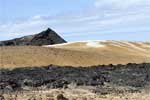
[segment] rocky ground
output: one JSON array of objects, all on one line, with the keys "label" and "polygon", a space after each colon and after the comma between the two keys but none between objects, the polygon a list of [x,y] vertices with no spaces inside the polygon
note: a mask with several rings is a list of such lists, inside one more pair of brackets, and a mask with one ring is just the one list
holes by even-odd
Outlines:
[{"label": "rocky ground", "polygon": [[53,89],[45,91],[27,91],[14,93],[4,94],[0,95],[0,100],[149,100],[150,96],[150,92],[146,91],[131,93],[121,93],[119,94],[115,93],[103,95],[93,93],[90,91],[88,91],[83,89],[79,89],[75,88],[77,89]]},{"label": "rocky ground", "polygon": [[[54,96],[56,100],[68,100],[66,99],[56,99],[57,97],[57,96],[61,95],[61,97],[66,96],[63,98],[69,98],[69,100],[81,100],[79,99],[73,99],[73,97],[79,97],[79,94],[84,97],[88,97],[89,96],[85,96],[90,94],[91,99],[85,98],[87,99],[80,99],[83,100],[95,100],[101,96],[113,96],[113,95],[119,98],[118,96],[122,94],[122,100],[128,100],[123,97],[127,97],[127,96],[132,94],[136,95],[137,94],[142,95],[141,93],[147,89],[148,91],[143,98],[147,98],[149,96],[150,76],[150,64],[146,63],[142,63],[144,64],[138,64],[116,65],[103,65],[88,67],[72,67],[68,66],[62,67],[52,65],[40,67],[28,67],[24,68],[6,69],[1,69],[0,72],[0,90],[1,98],[11,96],[10,98],[12,98],[11,94],[15,97],[15,93],[17,93],[16,96],[20,96],[23,97],[22,95],[26,94],[25,99],[21,99],[23,100],[55,100],[53,99],[32,99],[28,98],[28,99],[26,97],[38,96],[43,95],[41,96],[46,96],[47,94],[53,94],[52,89],[55,94],[55,95],[51,96],[54,98]],[[68,93],[76,94],[76,96],[72,96]],[[40,93],[40,91],[44,91],[42,92],[44,93]],[[43,92],[47,90],[49,92]],[[13,100],[11,99],[5,99],[8,100]],[[143,100],[147,100],[145,99],[140,99]],[[55,92],[56,90],[57,92],[56,94]],[[132,100],[136,100],[138,99],[134,99]],[[70,95],[71,97],[68,96]]]}]

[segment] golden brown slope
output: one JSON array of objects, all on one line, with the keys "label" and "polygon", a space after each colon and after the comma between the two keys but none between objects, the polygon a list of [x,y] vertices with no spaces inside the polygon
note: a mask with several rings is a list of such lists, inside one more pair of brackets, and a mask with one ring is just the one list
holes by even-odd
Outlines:
[{"label": "golden brown slope", "polygon": [[10,67],[8,66],[14,67],[35,66],[39,66],[52,64],[59,65],[83,66],[88,66],[102,64],[118,64],[135,63],[150,62],[150,43],[142,42],[138,42],[118,41],[89,41],[87,42],[80,42],[68,43],[59,45],[47,46],[40,47],[36,46],[24,46],[4,47],[0,47],[0,66],[5,67]]}]

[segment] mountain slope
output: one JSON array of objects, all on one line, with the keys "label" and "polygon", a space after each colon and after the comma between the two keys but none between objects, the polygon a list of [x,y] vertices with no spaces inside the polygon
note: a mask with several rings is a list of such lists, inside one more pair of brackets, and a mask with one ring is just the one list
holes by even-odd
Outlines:
[{"label": "mountain slope", "polygon": [[18,45],[20,46],[31,45],[35,46],[48,45],[63,43],[66,43],[66,41],[62,38],[55,32],[49,28],[46,30],[41,32],[41,33],[33,35],[21,37],[22,38],[18,38],[11,40],[6,41],[2,41],[0,42],[0,46],[17,46],[15,45],[19,46]]},{"label": "mountain slope", "polygon": [[0,53],[2,54],[0,58],[1,64],[0,62],[0,66],[4,67],[8,67],[10,66],[14,67],[27,66],[37,66],[53,64],[57,65],[84,66],[100,65],[105,64],[118,64],[137,63],[150,62],[150,43],[146,42],[139,42],[119,41],[87,41],[83,42],[76,42],[53,45],[37,46],[24,46],[4,47],[0,49]]}]

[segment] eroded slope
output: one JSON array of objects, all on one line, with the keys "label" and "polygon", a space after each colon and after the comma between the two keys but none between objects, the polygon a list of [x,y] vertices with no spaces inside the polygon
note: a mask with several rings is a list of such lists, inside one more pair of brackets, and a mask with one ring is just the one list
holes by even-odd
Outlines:
[{"label": "eroded slope", "polygon": [[59,65],[64,66],[68,65],[71,66],[86,66],[99,65],[106,64],[104,65],[111,64],[118,64],[137,63],[150,62],[150,43],[146,42],[138,42],[118,41],[90,41],[88,42],[77,42],[61,44],[51,46],[16,46],[4,47],[0,47],[0,66],[5,67],[14,67],[39,66],[43,66],[51,64]]}]

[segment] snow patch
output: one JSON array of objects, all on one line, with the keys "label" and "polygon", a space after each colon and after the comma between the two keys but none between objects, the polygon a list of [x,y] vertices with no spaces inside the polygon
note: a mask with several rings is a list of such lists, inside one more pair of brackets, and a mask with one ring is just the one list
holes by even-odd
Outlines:
[{"label": "snow patch", "polygon": [[71,42],[59,44],[51,45],[46,45],[42,47],[57,47],[66,46],[72,44],[77,43],[81,44],[79,43],[83,43],[86,44],[82,46],[85,47],[83,46],[88,47],[97,48],[106,47],[105,43],[106,44],[108,42],[110,42],[110,44],[115,46],[118,47],[123,48],[127,48],[131,50],[135,50],[136,48],[136,50],[145,51],[144,47],[145,48],[150,48],[150,45],[149,44],[145,44],[142,42],[134,42],[136,43],[140,45],[141,45],[141,47],[136,45],[131,42],[127,41],[123,41],[119,40],[121,41],[109,40],[93,40],[95,41],[91,40],[86,40],[88,41],[81,41]]},{"label": "snow patch", "polygon": [[73,43],[71,42],[67,43],[65,43],[52,45],[45,45],[42,47],[52,47],[63,46],[68,45]]},{"label": "snow patch", "polygon": [[107,40],[93,40],[95,41],[91,40],[86,40],[88,41],[78,41],[65,43],[52,45],[43,45],[43,47],[53,47],[66,46],[70,44],[79,43],[87,43],[86,46],[92,47],[96,47],[96,48],[100,47],[104,47],[105,46],[99,43],[102,42],[107,42]]},{"label": "snow patch", "polygon": [[105,47],[105,45],[101,44],[99,43],[101,42],[94,41],[90,41],[92,42],[87,42],[86,46],[96,48]]}]

